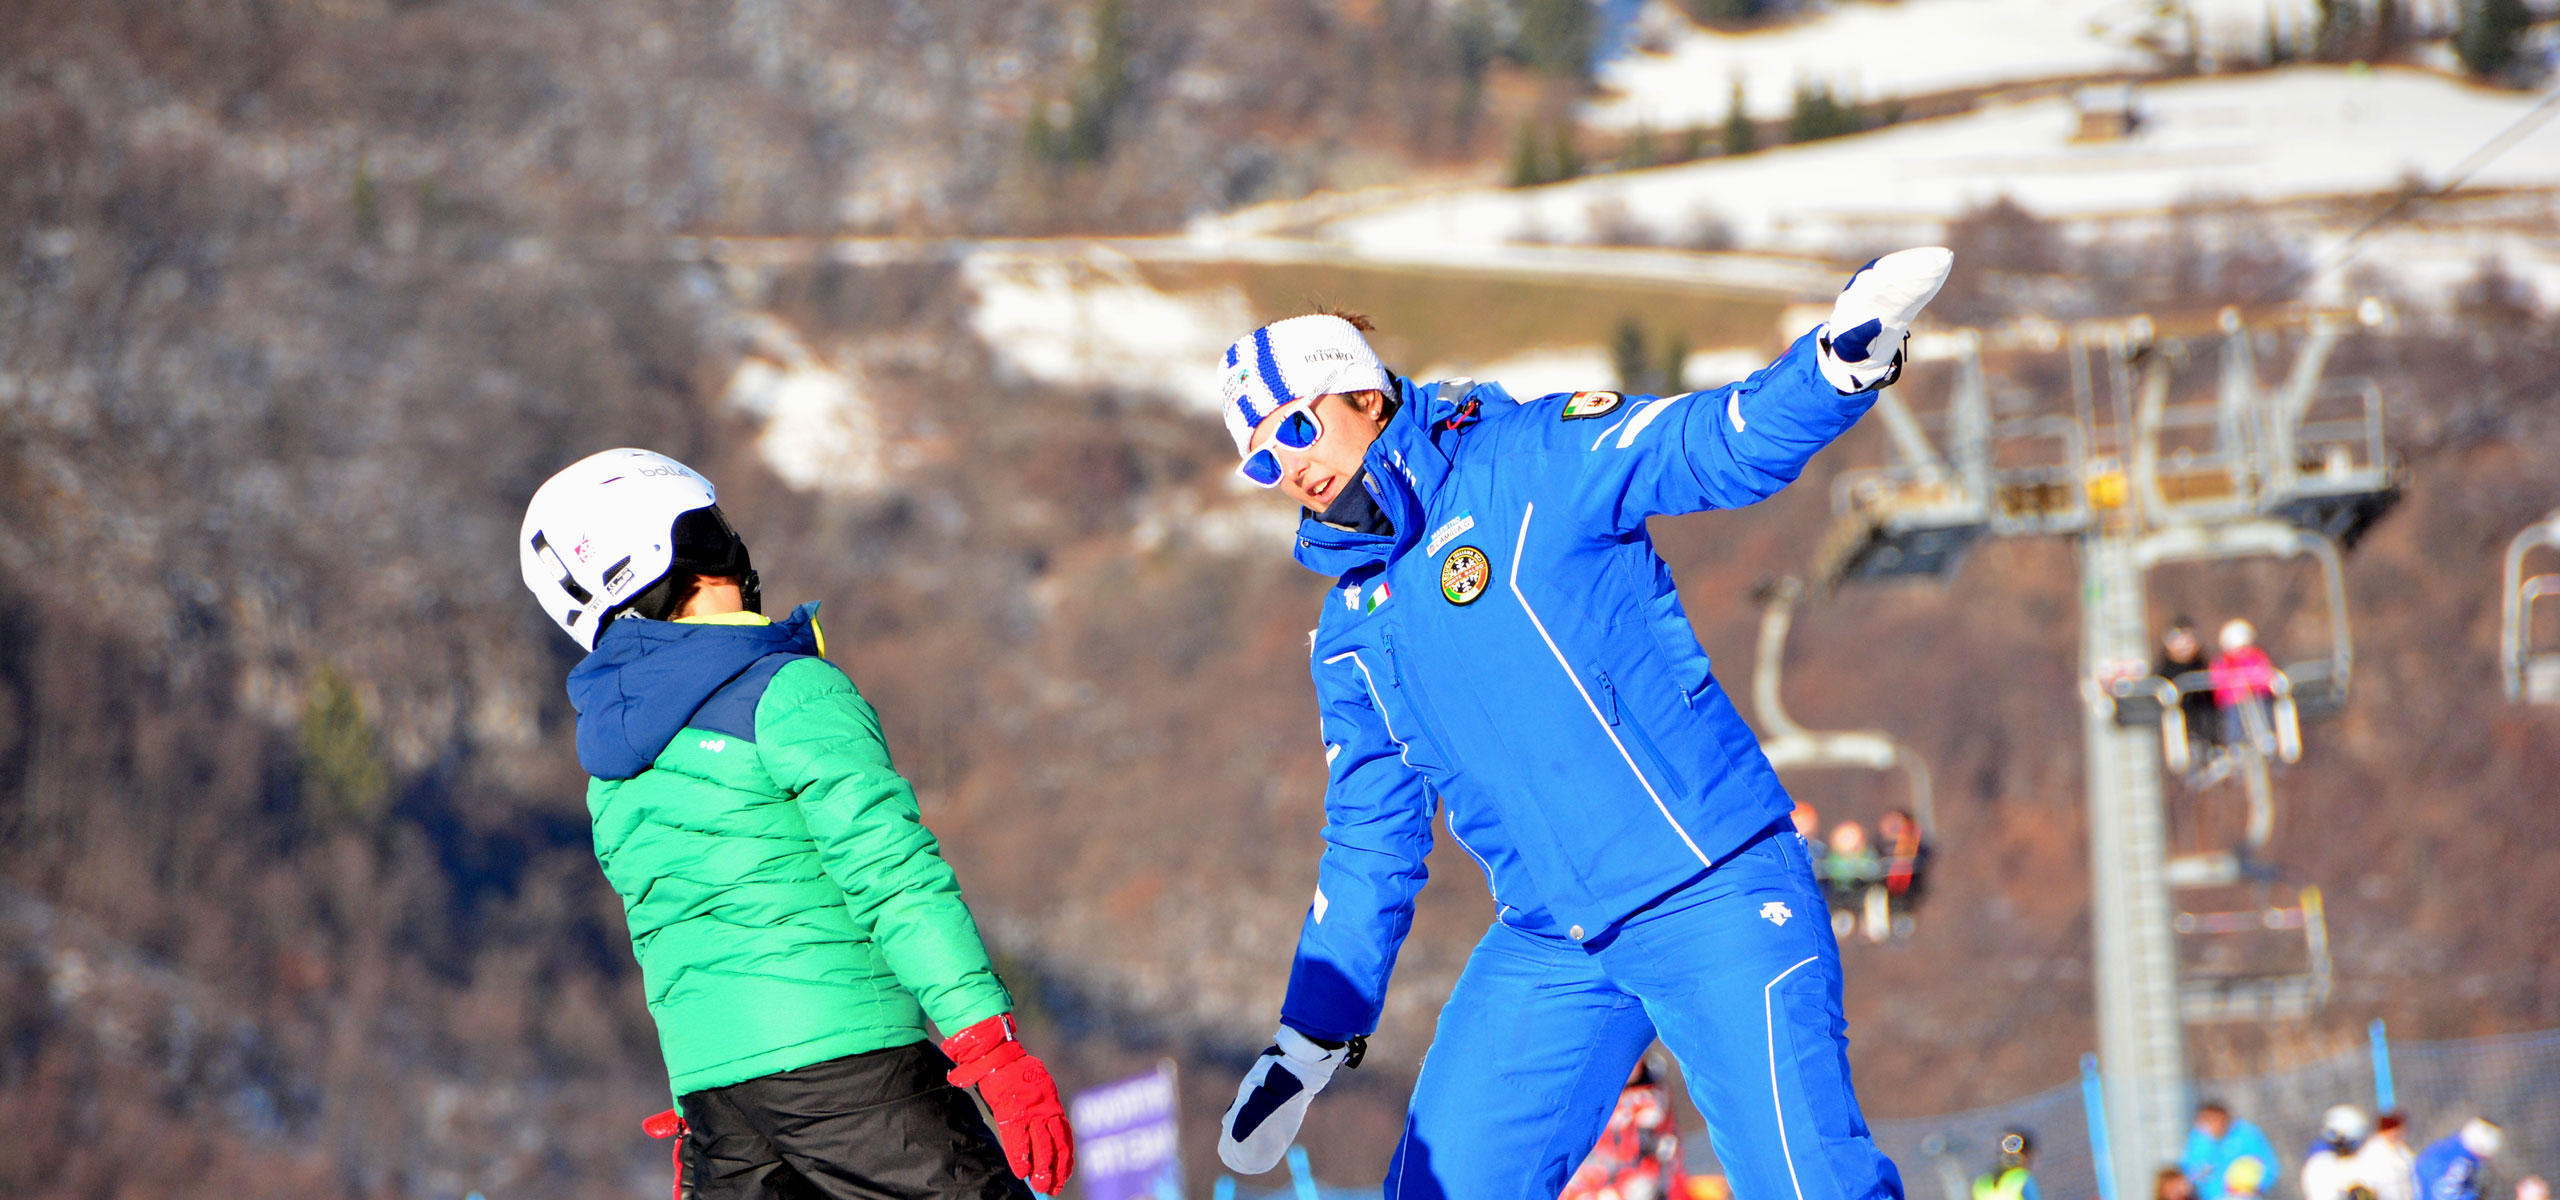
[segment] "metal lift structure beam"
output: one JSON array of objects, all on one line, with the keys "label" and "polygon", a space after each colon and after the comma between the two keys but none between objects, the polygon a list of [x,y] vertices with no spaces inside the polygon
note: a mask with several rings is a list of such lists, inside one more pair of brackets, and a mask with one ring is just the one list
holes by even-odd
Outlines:
[{"label": "metal lift structure beam", "polygon": [[[2288,313],[2306,331],[2285,379],[2271,388],[2259,380],[2251,325],[2234,309],[2207,321],[2162,325],[2147,317],[2069,325],[2040,321],[1912,339],[1914,362],[1951,361],[1957,369],[1943,425],[1950,452],[1941,453],[1921,421],[1894,395],[1878,402],[1893,458],[1884,468],[1841,473],[1833,494],[1840,517],[1817,557],[1826,583],[1952,574],[1971,545],[1986,537],[2071,536],[2077,544],[2082,596],[2081,659],[2100,1055],[2115,1195],[2145,1195],[2153,1165],[2177,1157],[2190,1108],[2183,1024],[2195,1003],[2182,993],[2170,896],[2163,775],[2157,729],[2120,721],[2109,683],[2148,672],[2147,570],[2164,561],[2260,554],[2315,556],[2330,587],[2335,649],[2321,685],[2341,704],[2350,672],[2338,555],[2399,499],[2403,475],[2382,444],[2382,398],[2369,382],[2322,380],[2332,350],[2352,323],[2378,324],[2389,314],[2371,304],[2354,314]],[[1987,353],[2067,353],[2073,394],[2071,413],[1994,421],[1983,355]],[[2172,406],[2172,369],[2186,360],[2187,342],[2219,337],[2222,349],[2212,403]],[[2032,441],[2050,449],[2023,465],[1996,452]],[[2162,453],[2168,436],[2206,443]],[[2101,387],[2113,398],[2112,413],[2100,412]],[[2325,974],[2307,998],[2326,997]]]}]

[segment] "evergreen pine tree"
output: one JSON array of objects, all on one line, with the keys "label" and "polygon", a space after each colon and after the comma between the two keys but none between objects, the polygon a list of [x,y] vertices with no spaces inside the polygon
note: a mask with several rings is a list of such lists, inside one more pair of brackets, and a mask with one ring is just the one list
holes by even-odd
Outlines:
[{"label": "evergreen pine tree", "polygon": [[1536,121],[1532,118],[1524,118],[1515,131],[1509,169],[1509,182],[1512,187],[1528,187],[1547,182],[1544,176],[1544,157]]},{"label": "evergreen pine tree", "polygon": [[1741,78],[1737,75],[1733,80],[1728,112],[1723,129],[1723,150],[1726,155],[1748,154],[1757,148],[1756,129],[1746,112],[1744,88]]},{"label": "evergreen pine tree", "polygon": [[1553,182],[1572,179],[1583,174],[1585,167],[1578,141],[1577,129],[1569,116],[1558,118],[1552,132],[1552,156],[1550,160],[1548,179]]},{"label": "evergreen pine tree", "polygon": [[1633,316],[1622,316],[1617,324],[1611,343],[1611,356],[1620,392],[1643,393],[1651,390],[1653,363],[1643,328]]},{"label": "evergreen pine tree", "polygon": [[305,815],[317,821],[349,816],[367,819],[377,814],[390,789],[389,771],[377,749],[377,733],[367,718],[360,699],[351,683],[334,668],[324,668],[313,684],[303,712],[300,734],[300,791]]},{"label": "evergreen pine tree", "polygon": [[2491,79],[2506,70],[2515,60],[2521,39],[2532,23],[2532,17],[2523,0],[2468,0],[2454,40],[2457,55],[2466,70],[2480,79]]},{"label": "evergreen pine tree", "polygon": [[1801,143],[1857,132],[1861,126],[1859,115],[1854,106],[1842,102],[1824,82],[1807,80],[1798,83],[1788,128],[1789,141]]}]

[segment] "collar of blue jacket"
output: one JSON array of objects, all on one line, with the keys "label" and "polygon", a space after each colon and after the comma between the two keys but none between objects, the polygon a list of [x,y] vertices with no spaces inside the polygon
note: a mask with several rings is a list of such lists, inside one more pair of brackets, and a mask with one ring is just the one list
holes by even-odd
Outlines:
[{"label": "collar of blue jacket", "polygon": [[762,625],[693,624],[626,617],[615,620],[604,632],[597,647],[572,670],[566,684],[577,714],[577,751],[582,768],[597,779],[629,779],[646,770],[710,697],[761,659],[777,653],[816,655],[819,651],[814,625],[817,604],[803,604],[781,621]]},{"label": "collar of blue jacket", "polygon": [[1395,377],[1400,404],[1366,454],[1363,480],[1394,527],[1393,535],[1356,532],[1329,525],[1303,509],[1295,554],[1298,561],[1325,577],[1339,578],[1387,561],[1422,539],[1425,497],[1434,494],[1448,476],[1452,460],[1445,441],[1461,435],[1466,424],[1457,401],[1440,397],[1441,388]]}]

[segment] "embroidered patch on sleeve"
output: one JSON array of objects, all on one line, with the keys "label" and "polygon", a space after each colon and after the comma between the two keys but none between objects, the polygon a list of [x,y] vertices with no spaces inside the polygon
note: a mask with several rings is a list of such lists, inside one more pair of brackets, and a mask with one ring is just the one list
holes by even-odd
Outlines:
[{"label": "embroidered patch on sleeve", "polygon": [[1586,391],[1573,393],[1562,411],[1562,419],[1568,420],[1593,418],[1607,415],[1617,410],[1624,401],[1623,394],[1612,391]]}]

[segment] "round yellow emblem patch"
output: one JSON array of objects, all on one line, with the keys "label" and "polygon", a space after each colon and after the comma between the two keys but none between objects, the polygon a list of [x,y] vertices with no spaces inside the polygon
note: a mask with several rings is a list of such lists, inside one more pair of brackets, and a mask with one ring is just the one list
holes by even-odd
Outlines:
[{"label": "round yellow emblem patch", "polygon": [[1465,605],[1473,602],[1484,592],[1490,581],[1491,570],[1488,558],[1480,549],[1472,546],[1461,546],[1450,552],[1444,563],[1440,582],[1444,598],[1454,605]]}]

